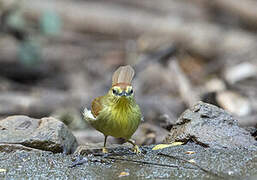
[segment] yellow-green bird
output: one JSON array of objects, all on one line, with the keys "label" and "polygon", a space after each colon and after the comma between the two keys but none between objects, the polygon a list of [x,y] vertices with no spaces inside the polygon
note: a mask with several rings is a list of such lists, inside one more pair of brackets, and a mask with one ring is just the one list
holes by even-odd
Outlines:
[{"label": "yellow-green bird", "polygon": [[139,107],[136,103],[134,96],[134,91],[131,82],[134,76],[134,69],[128,65],[119,67],[114,73],[112,77],[112,86],[106,95],[95,98],[92,103],[91,110],[84,109],[84,116],[85,120],[91,124],[94,128],[104,134],[105,137],[103,151],[104,153],[108,152],[106,148],[106,142],[108,136],[112,136],[118,138],[122,138],[133,145],[133,149],[135,153],[140,153],[140,150],[136,144],[130,139],[139,126],[141,119],[141,112]]}]

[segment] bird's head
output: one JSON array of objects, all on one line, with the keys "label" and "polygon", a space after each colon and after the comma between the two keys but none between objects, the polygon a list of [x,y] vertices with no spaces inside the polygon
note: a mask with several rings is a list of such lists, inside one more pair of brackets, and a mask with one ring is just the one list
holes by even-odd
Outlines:
[{"label": "bird's head", "polygon": [[118,84],[114,86],[111,88],[111,92],[110,93],[114,96],[118,98],[123,97],[128,98],[132,98],[134,94],[133,89],[131,85],[126,85],[128,84],[119,83],[121,84]]},{"label": "bird's head", "polygon": [[132,81],[134,75],[134,71],[132,67],[128,65],[129,66],[122,66],[117,69],[114,73],[112,79],[112,86],[109,92],[109,94],[115,98],[116,99],[120,99],[120,98],[124,99],[125,98],[130,99],[134,97],[134,94],[133,89],[131,85],[131,81]]}]

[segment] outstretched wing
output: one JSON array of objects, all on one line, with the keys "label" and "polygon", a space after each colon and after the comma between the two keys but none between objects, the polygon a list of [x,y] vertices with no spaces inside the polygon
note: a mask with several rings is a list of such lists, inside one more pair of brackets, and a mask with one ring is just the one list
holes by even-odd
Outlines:
[{"label": "outstretched wing", "polygon": [[101,101],[101,99],[104,97],[102,96],[95,98],[92,103],[91,107],[91,111],[94,117],[96,118],[99,114],[99,113],[102,109],[103,107]]},{"label": "outstretched wing", "polygon": [[120,83],[129,84],[131,84],[131,82],[134,76],[134,69],[129,65],[125,66],[122,66],[117,69],[114,73],[112,77],[112,86],[113,86]]}]

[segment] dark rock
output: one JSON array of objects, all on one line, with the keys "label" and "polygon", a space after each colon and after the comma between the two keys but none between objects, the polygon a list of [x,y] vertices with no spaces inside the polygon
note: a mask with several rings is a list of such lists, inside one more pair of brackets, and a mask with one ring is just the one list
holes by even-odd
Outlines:
[{"label": "dark rock", "polygon": [[[36,151],[17,151],[9,153],[0,152],[1,165],[0,169],[5,170],[5,172],[0,172],[0,179],[88,179],[119,179],[120,172],[128,172],[129,176],[123,178],[128,179],[175,179],[220,180],[246,179],[257,174],[257,163],[256,159],[257,155],[257,151],[242,149],[204,148],[193,143],[188,143],[185,145],[171,147],[156,151],[151,150],[153,146],[145,146],[140,148],[146,152],[139,155],[133,153],[129,153],[131,146],[122,148],[121,146],[114,149],[115,153],[111,152],[107,155],[100,154],[96,156],[89,155],[81,157],[77,155],[66,155],[59,153],[54,154],[50,152],[44,151],[34,152]],[[185,152],[192,151],[196,153],[190,154]],[[78,161],[84,160],[84,163],[78,163]],[[75,164],[76,162],[77,166],[71,166]]]},{"label": "dark rock", "polygon": [[180,141],[187,141],[191,140],[206,147],[214,147],[237,148],[256,149],[257,147],[255,146],[256,142],[249,132],[244,129],[239,127],[237,120],[233,119],[233,117],[222,109],[210,104],[200,102],[192,108],[185,111],[180,117],[172,128],[169,134],[166,139],[167,142]]},{"label": "dark rock", "polygon": [[66,125],[56,119],[50,117],[48,118],[36,119],[25,116],[10,116],[0,121],[0,151],[14,151],[18,149],[27,150],[31,150],[35,149],[47,151],[51,151],[55,153],[59,152],[70,153],[74,151],[77,147],[77,143],[76,139],[66,126]]}]

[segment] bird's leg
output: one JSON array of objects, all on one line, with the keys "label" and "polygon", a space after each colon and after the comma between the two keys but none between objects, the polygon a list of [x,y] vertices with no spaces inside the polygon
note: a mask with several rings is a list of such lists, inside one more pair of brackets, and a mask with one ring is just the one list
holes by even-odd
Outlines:
[{"label": "bird's leg", "polygon": [[141,152],[141,150],[139,148],[132,139],[128,139],[130,140],[127,140],[127,142],[133,145],[133,150],[136,154],[140,154]]},{"label": "bird's leg", "polygon": [[103,154],[104,153],[108,153],[108,151],[106,147],[107,137],[109,136],[105,136],[104,143],[104,147],[102,149]]}]

